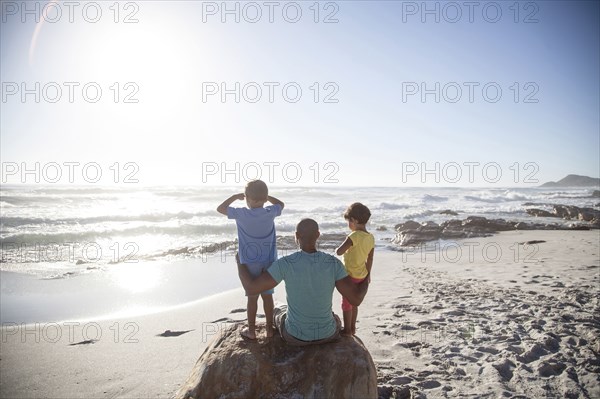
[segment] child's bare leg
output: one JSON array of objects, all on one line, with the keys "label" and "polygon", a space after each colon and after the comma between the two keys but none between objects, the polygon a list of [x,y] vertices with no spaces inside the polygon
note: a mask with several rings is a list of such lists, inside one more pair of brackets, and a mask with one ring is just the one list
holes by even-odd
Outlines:
[{"label": "child's bare leg", "polygon": [[351,336],[352,334],[352,318],[353,312],[352,310],[343,311],[344,326],[341,332],[342,335],[347,336]]},{"label": "child's bare leg", "polygon": [[261,294],[266,320],[266,337],[273,337],[273,315],[274,303],[272,294]]},{"label": "child's bare leg", "polygon": [[256,325],[256,317],[258,305],[258,295],[247,296],[247,308],[248,324],[248,328],[241,333],[245,336],[250,339],[256,339],[255,327]]},{"label": "child's bare leg", "polygon": [[351,325],[351,331],[352,335],[355,335],[356,333],[356,324],[358,312],[358,306],[353,306],[352,312]]}]

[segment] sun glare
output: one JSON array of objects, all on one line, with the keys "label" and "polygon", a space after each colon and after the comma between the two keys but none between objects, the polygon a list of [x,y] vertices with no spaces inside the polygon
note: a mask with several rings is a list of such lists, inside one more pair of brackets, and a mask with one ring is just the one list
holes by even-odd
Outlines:
[{"label": "sun glare", "polygon": [[142,264],[126,265],[125,264],[115,265],[113,270],[111,270],[112,277],[118,286],[133,293],[139,293],[147,291],[155,287],[159,284],[162,273],[158,267],[145,263]]}]

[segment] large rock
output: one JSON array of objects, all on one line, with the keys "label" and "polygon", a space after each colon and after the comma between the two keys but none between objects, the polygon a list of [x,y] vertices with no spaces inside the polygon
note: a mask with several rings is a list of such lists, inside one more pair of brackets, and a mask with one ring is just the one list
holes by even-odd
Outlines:
[{"label": "large rock", "polygon": [[553,211],[556,215],[557,216],[562,218],[565,219],[577,218],[579,213],[579,208],[575,206],[559,205],[555,205]]},{"label": "large rock", "polygon": [[557,217],[557,215],[548,211],[536,208],[530,208],[525,211],[530,215],[538,217]]},{"label": "large rock", "polygon": [[[368,351],[358,338],[344,337],[333,343],[303,347],[295,347],[285,344],[277,333],[273,338],[254,341],[243,340],[240,335],[241,324],[234,324],[224,330],[206,349],[197,362],[187,380],[175,395],[176,399],[201,398],[329,398],[377,398],[377,377],[375,365]],[[264,330],[258,330],[259,336],[264,336]]]},{"label": "large rock", "polygon": [[588,230],[592,228],[600,228],[600,211],[590,208],[580,208],[575,206],[555,205],[552,213],[544,210],[533,208],[526,210],[528,214],[545,217],[559,217],[567,219],[577,219],[590,223],[580,224],[546,224],[509,221],[502,219],[489,219],[477,216],[469,216],[465,220],[451,219],[438,224],[431,221],[420,223],[411,220],[396,225],[396,236],[390,241],[403,247],[417,246],[429,241],[441,240],[451,240],[490,236],[501,231],[528,230]]}]

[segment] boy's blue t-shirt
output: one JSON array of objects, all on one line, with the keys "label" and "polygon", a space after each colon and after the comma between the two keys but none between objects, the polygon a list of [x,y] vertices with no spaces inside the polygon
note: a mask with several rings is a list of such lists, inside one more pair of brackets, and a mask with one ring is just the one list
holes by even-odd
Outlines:
[{"label": "boy's blue t-shirt", "polygon": [[298,339],[305,341],[311,341],[323,339],[331,336],[335,331],[336,323],[332,313],[332,298],[335,282],[346,277],[347,273],[340,260],[323,252],[308,253],[303,251],[299,251],[275,261],[267,271],[277,283],[285,281],[288,308],[285,323],[285,327],[287,332]]},{"label": "boy's blue t-shirt", "polygon": [[282,210],[281,205],[277,204],[259,208],[239,208],[227,207],[227,215],[229,219],[235,219],[237,225],[239,245],[238,251],[241,263],[270,263],[277,259],[276,240],[276,235],[274,222],[274,218],[281,215]]}]

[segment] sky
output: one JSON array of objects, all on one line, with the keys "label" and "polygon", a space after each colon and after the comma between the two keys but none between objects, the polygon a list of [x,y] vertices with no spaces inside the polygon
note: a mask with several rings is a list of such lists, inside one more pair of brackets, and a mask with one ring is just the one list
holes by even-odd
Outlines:
[{"label": "sky", "polygon": [[346,1],[324,2],[225,2],[175,1],[21,2],[1,1],[0,78],[2,85],[0,108],[0,149],[3,183],[101,184],[137,182],[142,184],[235,185],[257,177],[273,184],[337,184],[347,186],[534,186],[572,174],[600,176],[600,45],[600,7],[597,1],[476,2]]}]

